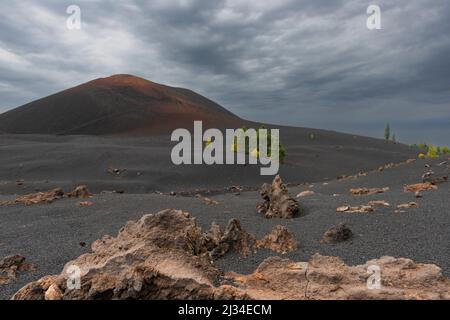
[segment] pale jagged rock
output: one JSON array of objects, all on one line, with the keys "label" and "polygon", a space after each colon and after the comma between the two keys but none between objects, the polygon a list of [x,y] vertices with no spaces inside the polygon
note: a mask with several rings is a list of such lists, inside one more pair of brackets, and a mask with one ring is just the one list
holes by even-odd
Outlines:
[{"label": "pale jagged rock", "polygon": [[[349,300],[382,299],[450,299],[450,279],[443,277],[440,268],[434,265],[416,263],[409,259],[388,257],[372,260],[363,265],[357,266],[348,266],[340,258],[323,256],[316,254],[310,259],[309,263],[299,263],[277,257],[268,258],[261,264],[253,274],[244,276],[233,273],[228,274],[251,299],[284,299],[303,300],[307,299],[318,300],[328,299]],[[372,271],[374,267],[380,269],[380,287],[373,286],[371,279],[374,275]]]},{"label": "pale jagged rock", "polygon": [[300,211],[299,205],[297,201],[289,195],[288,190],[286,186],[282,181],[279,175],[277,175],[271,184],[264,184],[261,189],[260,193],[264,201],[263,203],[257,205],[257,209],[259,213],[264,215],[267,218],[282,218],[287,219],[294,218]]},{"label": "pale jagged rock", "polygon": [[384,200],[371,200],[373,201],[369,201],[368,204],[370,206],[379,206],[390,207],[390,203],[389,203]]},{"label": "pale jagged rock", "polygon": [[345,224],[341,223],[336,226],[333,227],[326,231],[322,238],[322,243],[337,243],[346,241],[352,238],[353,237],[353,233],[349,227]]},{"label": "pale jagged rock", "polygon": [[22,272],[34,270],[36,267],[26,261],[26,258],[20,255],[12,255],[4,258],[0,260],[0,285],[8,284],[15,280],[18,272]]},{"label": "pale jagged rock", "polygon": [[284,254],[296,250],[297,248],[297,242],[293,233],[289,231],[286,227],[279,225],[273,229],[271,233],[267,235],[262,239],[257,241],[257,248],[264,248],[269,249],[276,252]]},{"label": "pale jagged rock", "polygon": [[[96,299],[450,299],[450,280],[442,276],[441,269],[434,265],[418,264],[408,259],[386,257],[368,262],[364,265],[351,267],[338,258],[314,255],[308,263],[285,260],[278,257],[267,258],[252,275],[241,275],[231,273],[224,275],[211,261],[209,253],[225,239],[240,243],[240,229],[236,222],[230,222],[228,230],[222,234],[218,226],[214,224],[209,233],[203,233],[188,213],[175,210],[167,210],[153,215],[146,215],[139,220],[130,222],[120,231],[117,237],[104,236],[92,244],[92,253],[85,254],[66,264],[61,275],[48,276],[25,286],[14,295],[13,299],[85,300]],[[369,286],[372,274],[368,272],[374,265],[381,270],[381,287],[377,290]],[[68,271],[76,267],[80,272],[79,289],[71,287],[74,274]]]},{"label": "pale jagged rock", "polygon": [[204,204],[209,205],[218,205],[221,204],[217,201],[213,199],[206,197],[202,197],[201,195],[197,195],[197,196]]},{"label": "pale jagged rock", "polygon": [[[29,284],[15,294],[13,299],[155,299],[239,299],[247,297],[240,289],[225,285],[220,286],[221,272],[212,265],[209,254],[217,245],[207,234],[203,233],[188,213],[175,210],[168,210],[155,214],[146,215],[139,220],[129,222],[120,231],[117,237],[104,236],[92,244],[92,253],[85,254],[67,264],[60,275],[50,276]],[[227,243],[234,248],[245,250],[244,239],[239,223],[232,220],[218,243]],[[67,285],[71,275],[68,271],[75,266],[80,270],[81,289],[70,289]]]},{"label": "pale jagged rock", "polygon": [[88,198],[92,197],[92,195],[89,191],[87,187],[88,186],[83,185],[76,187],[73,191],[67,194],[67,196],[70,198]]},{"label": "pale jagged rock", "polygon": [[315,195],[315,192],[310,190],[306,190],[308,191],[299,192],[301,193],[297,194],[296,198],[301,198],[310,196]]}]

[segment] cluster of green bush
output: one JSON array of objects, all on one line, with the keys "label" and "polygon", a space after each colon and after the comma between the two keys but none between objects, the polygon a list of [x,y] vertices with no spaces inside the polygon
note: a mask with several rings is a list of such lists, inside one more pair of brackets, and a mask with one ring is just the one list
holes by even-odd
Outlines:
[{"label": "cluster of green bush", "polygon": [[436,158],[441,156],[450,155],[450,148],[445,146],[435,146],[431,144],[422,143],[420,144],[414,144],[413,147],[424,151],[424,153],[419,153],[419,158]]},{"label": "cluster of green bush", "polygon": [[[249,154],[256,158],[260,155],[259,147],[259,143],[260,139],[265,139],[267,136],[267,149],[268,147],[267,153],[269,157],[272,157],[272,143],[276,143],[275,139],[272,136],[269,132],[264,126],[260,126],[256,131],[257,139],[257,146],[254,150],[250,150],[250,144],[247,138],[245,144],[245,154]],[[280,141],[276,141],[278,142],[279,157],[279,161],[283,163],[284,157],[285,159],[286,153],[285,148],[281,145]],[[233,152],[241,152],[241,150],[238,150],[238,137],[234,137],[234,142],[231,148]],[[242,129],[244,133],[248,130],[245,126]]]}]

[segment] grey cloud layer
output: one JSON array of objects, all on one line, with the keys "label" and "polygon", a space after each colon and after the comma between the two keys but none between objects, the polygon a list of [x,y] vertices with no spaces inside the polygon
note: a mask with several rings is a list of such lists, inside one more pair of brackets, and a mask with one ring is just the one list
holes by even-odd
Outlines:
[{"label": "grey cloud layer", "polygon": [[[83,27],[81,31],[70,31],[65,28],[66,8],[75,1],[2,1],[0,15],[0,108],[5,109],[16,106],[91,79],[116,73],[131,73],[159,82],[193,89],[217,101],[235,113],[254,120],[312,127],[319,127],[380,136],[385,122],[390,121],[399,138],[407,142],[423,139],[450,144],[450,103],[450,3],[446,0],[315,1],[311,0],[255,1],[230,0],[80,1],[75,2],[82,8]],[[382,30],[370,31],[365,27],[367,6],[373,3],[380,4],[382,11]]]}]

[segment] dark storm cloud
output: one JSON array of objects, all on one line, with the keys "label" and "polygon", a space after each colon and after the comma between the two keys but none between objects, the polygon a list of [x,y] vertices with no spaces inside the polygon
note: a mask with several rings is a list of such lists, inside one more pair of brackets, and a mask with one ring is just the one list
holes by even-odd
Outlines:
[{"label": "dark storm cloud", "polygon": [[[131,73],[162,83],[190,88],[219,102],[232,111],[246,118],[275,123],[326,128],[379,136],[386,121],[391,122],[399,138],[409,142],[419,138],[431,126],[435,132],[429,138],[442,144],[450,134],[450,129],[446,126],[450,121],[450,3],[446,0],[427,1],[423,0],[336,1],[290,0],[277,1],[201,0],[107,1],[3,1],[0,14],[0,108],[5,110],[91,79],[116,73]],[[65,26],[67,6],[74,3],[81,7],[83,26],[81,31],[69,31]],[[382,11],[382,30],[371,31],[366,28],[366,9],[369,4],[379,4]]]}]

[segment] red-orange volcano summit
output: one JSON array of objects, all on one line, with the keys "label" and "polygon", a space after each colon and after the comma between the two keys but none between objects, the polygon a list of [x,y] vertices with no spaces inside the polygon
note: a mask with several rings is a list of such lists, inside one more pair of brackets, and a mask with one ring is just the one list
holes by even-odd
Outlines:
[{"label": "red-orange volcano summit", "polygon": [[129,75],[115,75],[110,77],[97,79],[78,86],[30,103],[7,112],[0,115],[0,132],[11,133],[38,134],[90,134],[94,135],[111,134],[139,134],[165,133],[177,128],[183,127],[191,128],[194,120],[202,120],[207,127],[230,128],[241,126],[245,121],[233,114],[214,102],[188,89],[170,87],[152,82],[141,78]]}]

